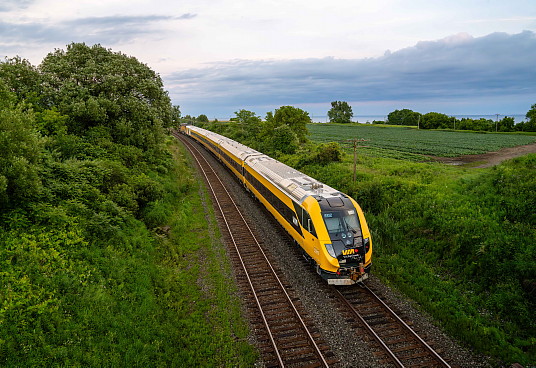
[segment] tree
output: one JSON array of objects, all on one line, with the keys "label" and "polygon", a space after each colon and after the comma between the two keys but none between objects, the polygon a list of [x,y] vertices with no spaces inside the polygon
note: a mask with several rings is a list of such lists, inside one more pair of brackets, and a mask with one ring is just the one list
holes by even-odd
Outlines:
[{"label": "tree", "polygon": [[526,118],[528,119],[523,125],[523,131],[536,131],[536,104],[532,104],[531,108],[526,114]]},{"label": "tree", "polygon": [[262,122],[261,118],[254,113],[254,112],[243,109],[239,110],[241,111],[235,112],[235,116],[234,121],[241,125],[243,129],[245,139],[249,141],[249,140],[257,138],[261,131],[261,126]]},{"label": "tree", "polygon": [[421,117],[421,114],[413,111],[409,109],[403,109],[401,110],[396,110],[388,114],[388,124],[396,125],[400,125],[417,126]]},{"label": "tree", "polygon": [[206,123],[210,122],[209,121],[208,117],[204,114],[200,114],[197,118],[196,120],[199,122]]},{"label": "tree", "polygon": [[0,110],[0,208],[22,205],[39,193],[41,186],[41,181],[39,177],[39,167],[43,152],[44,141],[37,131],[34,126],[34,116],[32,111],[24,111],[22,105],[16,107]]},{"label": "tree", "polygon": [[288,125],[296,135],[300,143],[305,143],[307,140],[307,135],[308,133],[306,125],[311,122],[311,119],[306,111],[292,106],[283,106],[278,109],[276,109],[274,115],[270,112],[267,113],[264,134],[270,135],[270,131],[282,125]]},{"label": "tree", "polygon": [[163,88],[163,84],[159,75],[133,57],[114,52],[99,45],[87,46],[81,42],[68,45],[66,51],[59,49],[47,55],[39,67],[43,75],[46,101],[57,108],[59,113],[69,116],[69,132],[83,136],[93,127],[102,126],[107,128],[115,142],[126,145],[133,145],[145,150],[163,142],[164,128],[172,126],[174,111],[167,93]]},{"label": "tree", "polygon": [[172,108],[172,126],[176,128],[178,128],[180,125],[182,121],[181,120],[181,115],[180,106],[178,105],[173,105]]},{"label": "tree", "polygon": [[424,129],[445,129],[452,128],[452,118],[445,114],[434,112],[430,112],[425,114],[421,120],[420,127]]},{"label": "tree", "polygon": [[514,128],[515,122],[513,117],[509,117],[505,116],[503,119],[498,122],[498,131],[503,132],[510,132],[514,130]]},{"label": "tree", "polygon": [[335,101],[331,103],[332,108],[328,111],[328,115],[330,122],[335,123],[351,123],[353,115],[352,109],[350,105],[346,102],[342,101]]},{"label": "tree", "polygon": [[272,143],[272,148],[283,153],[292,154],[296,152],[299,146],[298,138],[292,129],[287,125],[282,125],[274,129]]},{"label": "tree", "polygon": [[38,110],[42,108],[42,79],[39,70],[31,64],[28,60],[17,57],[7,59],[0,63],[0,80],[3,80],[6,85],[18,102],[24,101],[26,104],[30,104],[33,108]]}]

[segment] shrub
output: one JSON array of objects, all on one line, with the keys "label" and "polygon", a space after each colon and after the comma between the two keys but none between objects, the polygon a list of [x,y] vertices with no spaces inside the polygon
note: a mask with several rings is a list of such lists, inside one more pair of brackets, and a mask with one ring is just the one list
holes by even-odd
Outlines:
[{"label": "shrub", "polygon": [[271,144],[273,150],[282,152],[283,153],[295,153],[297,150],[299,145],[297,136],[291,128],[287,125],[282,125],[274,129],[273,136]]}]

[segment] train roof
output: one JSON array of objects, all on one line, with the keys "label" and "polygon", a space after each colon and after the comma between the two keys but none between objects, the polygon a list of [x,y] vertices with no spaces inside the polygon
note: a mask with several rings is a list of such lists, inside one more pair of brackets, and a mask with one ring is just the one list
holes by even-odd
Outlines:
[{"label": "train roof", "polygon": [[326,198],[332,198],[340,195],[340,192],[272,158],[268,156],[264,155],[262,156],[251,157],[246,160],[247,165],[253,168],[271,182],[287,193],[300,203],[304,201],[306,197],[311,196]]},{"label": "train roof", "polygon": [[269,181],[294,198],[297,202],[302,203],[309,196],[313,196],[317,198],[326,198],[340,197],[341,193],[335,189],[328,186],[294,169],[287,165],[249,147],[216,133],[197,127],[191,126],[190,129],[198,132],[217,143],[242,160]]},{"label": "train roof", "polygon": [[215,142],[232,154],[239,158],[243,161],[249,156],[254,155],[265,155],[251,148],[233,140],[224,136],[202,128],[191,126],[190,129],[197,132],[202,134],[208,138]]}]

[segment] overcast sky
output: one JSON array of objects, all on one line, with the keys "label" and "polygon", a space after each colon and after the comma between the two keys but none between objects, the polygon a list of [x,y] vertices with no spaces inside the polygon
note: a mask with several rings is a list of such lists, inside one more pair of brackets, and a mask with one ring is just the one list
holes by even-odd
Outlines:
[{"label": "overcast sky", "polygon": [[409,108],[423,113],[435,111],[451,115],[472,114],[525,114],[536,101],[536,0],[530,0],[238,0],[184,0],[180,1],[144,0],[0,0],[0,56],[22,56],[37,66],[49,52],[73,42],[101,45],[136,57],[161,75],[175,105],[179,105],[183,114],[205,114],[210,118],[229,118],[240,109],[251,110],[261,116],[283,105],[292,105],[308,110],[312,116],[325,116],[333,100],[349,101],[355,115],[385,115],[396,109]]}]

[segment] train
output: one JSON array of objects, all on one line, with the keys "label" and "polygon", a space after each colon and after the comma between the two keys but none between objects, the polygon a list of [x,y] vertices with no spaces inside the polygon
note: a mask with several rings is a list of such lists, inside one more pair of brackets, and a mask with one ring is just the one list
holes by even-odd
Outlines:
[{"label": "train", "polygon": [[293,239],[295,244],[300,247],[305,257],[313,266],[315,270],[329,285],[351,285],[364,281],[369,277],[372,261],[372,243],[371,234],[362,210],[359,205],[353,198],[310,177],[264,154],[231,139],[202,128],[185,124],[180,127],[181,132],[200,143],[230,170],[242,185],[258,199]]}]

